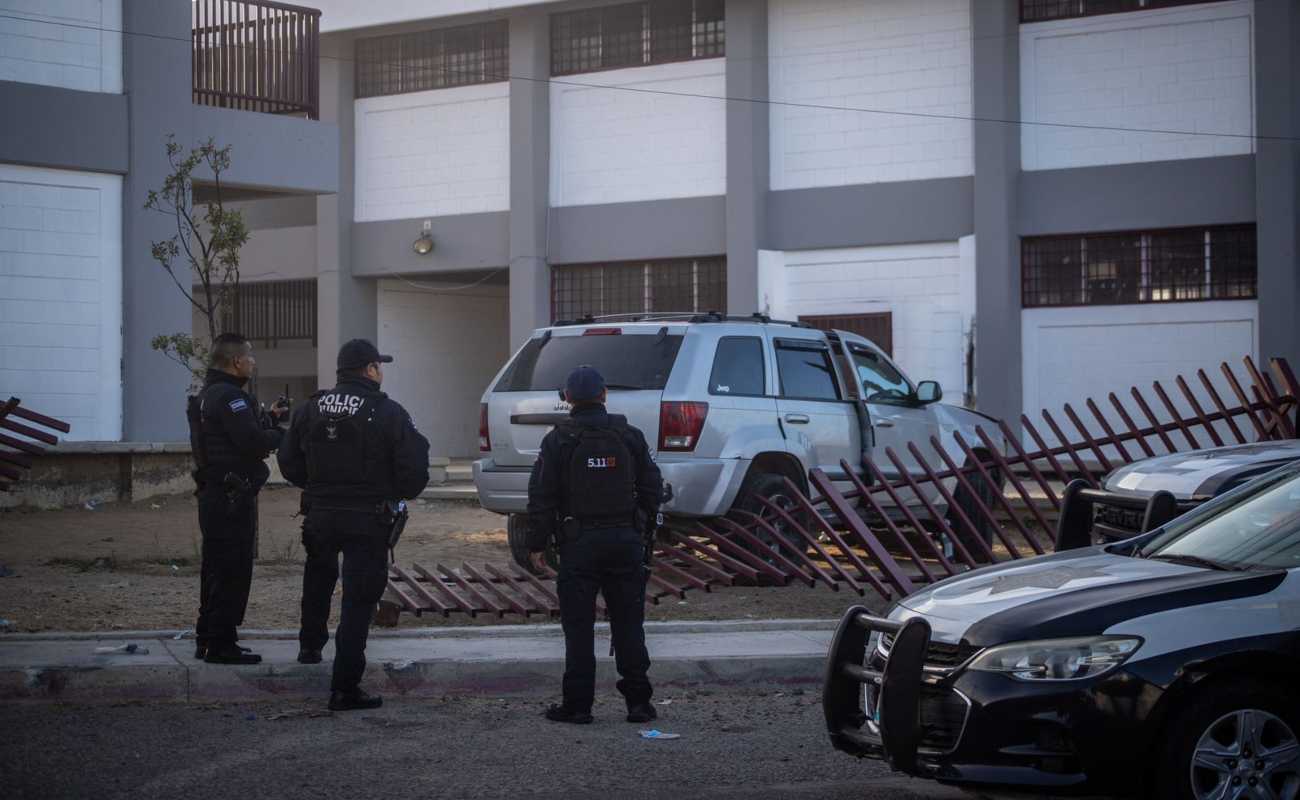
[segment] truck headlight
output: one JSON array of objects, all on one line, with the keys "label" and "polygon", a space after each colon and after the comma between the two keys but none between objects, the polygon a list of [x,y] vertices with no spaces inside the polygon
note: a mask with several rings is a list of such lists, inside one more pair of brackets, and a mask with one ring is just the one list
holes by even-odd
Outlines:
[{"label": "truck headlight", "polygon": [[1095,636],[1010,643],[989,648],[978,655],[968,666],[969,670],[1007,674],[1016,679],[1028,681],[1066,681],[1097,677],[1119,666],[1140,647],[1143,639],[1136,637],[1108,636]]}]

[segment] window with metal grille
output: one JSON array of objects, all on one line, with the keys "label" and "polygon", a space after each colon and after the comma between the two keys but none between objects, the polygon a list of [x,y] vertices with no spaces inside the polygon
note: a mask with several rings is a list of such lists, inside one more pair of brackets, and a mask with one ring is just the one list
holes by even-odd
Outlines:
[{"label": "window with metal grille", "polygon": [[799,321],[807,323],[814,328],[828,331],[837,330],[855,334],[867,339],[892,358],[892,312],[844,315],[822,315],[800,316]]},{"label": "window with metal grille", "polygon": [[224,318],[225,330],[239,333],[250,340],[263,343],[264,347],[275,347],[280,340],[310,340],[314,346],[317,342],[317,281],[312,279],[240,284],[235,295],[235,301]]},{"label": "window with metal grille", "polygon": [[500,21],[357,40],[355,44],[356,68],[356,97],[360,98],[504,81],[509,78],[508,21]]},{"label": "window with metal grille", "polygon": [[725,56],[724,0],[649,0],[640,2],[555,14],[551,15],[551,75],[557,76],[643,65]]},{"label": "window with metal grille", "polygon": [[573,319],[589,314],[594,316],[629,313],[726,311],[726,258],[555,266],[552,275],[552,319]]},{"label": "window with metal grille", "polygon": [[1220,0],[1020,0],[1020,21],[1024,23],[1098,15],[1215,2]]},{"label": "window with metal grille", "polygon": [[1022,302],[1024,307],[1061,306],[1256,298],[1257,294],[1257,254],[1255,225],[1028,238],[1022,240]]}]

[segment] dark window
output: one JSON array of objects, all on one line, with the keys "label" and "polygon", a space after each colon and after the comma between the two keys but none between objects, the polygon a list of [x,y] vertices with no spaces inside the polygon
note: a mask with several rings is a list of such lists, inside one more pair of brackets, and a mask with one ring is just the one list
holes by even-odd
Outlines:
[{"label": "dark window", "polygon": [[799,316],[799,321],[806,322],[814,328],[827,331],[838,330],[858,335],[869,340],[892,358],[892,312],[867,314]]},{"label": "dark window", "polygon": [[552,319],[576,318],[589,314],[596,316],[614,314],[658,312],[701,312],[726,310],[726,262],[724,258],[707,259],[555,266],[552,277]]},{"label": "dark window", "polygon": [[739,396],[760,396],[766,394],[764,357],[762,339],[750,337],[727,337],[719,341],[710,378],[709,394]]},{"label": "dark window", "polygon": [[224,317],[224,330],[238,333],[266,347],[275,347],[280,340],[310,340],[314,346],[317,339],[317,283],[315,279],[242,283],[238,287],[232,307]]},{"label": "dark window", "polygon": [[361,98],[508,80],[509,65],[507,20],[357,40],[355,44],[356,62],[356,97]]},{"label": "dark window", "polygon": [[600,8],[554,14],[551,18],[551,74],[556,76],[626,67],[725,56],[724,0],[649,0]]},{"label": "dark window", "polygon": [[1257,258],[1255,225],[1077,236],[1038,237],[1022,239],[1022,302],[1024,307],[1112,304],[1253,298],[1257,296]]},{"label": "dark window", "polygon": [[824,343],[810,340],[777,339],[776,344],[776,355],[782,396],[792,398],[839,400],[840,396],[833,374],[834,369],[829,350]]},{"label": "dark window", "polygon": [[494,389],[498,392],[557,391],[564,386],[569,373],[576,365],[593,365],[601,370],[611,391],[627,389],[663,390],[682,344],[682,335],[602,335],[590,336],[576,335],[531,339],[509,366]]},{"label": "dark window", "polygon": [[862,387],[862,396],[867,402],[898,405],[907,403],[911,398],[913,390],[907,379],[888,361],[877,353],[867,348],[856,345],[850,345],[857,377]]},{"label": "dark window", "polygon": [[1020,19],[1022,23],[1090,16],[1132,11],[1190,5],[1219,1],[1217,0],[1020,0]]}]

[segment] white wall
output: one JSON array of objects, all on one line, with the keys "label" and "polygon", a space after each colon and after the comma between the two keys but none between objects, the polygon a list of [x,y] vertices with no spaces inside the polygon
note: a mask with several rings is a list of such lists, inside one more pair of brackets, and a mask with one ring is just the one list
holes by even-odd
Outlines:
[{"label": "white wall", "polygon": [[[1068,20],[1021,25],[1021,105],[1023,120],[1051,124],[1140,129],[1133,131],[1023,125],[1021,132],[1023,170],[1040,170],[1253,153],[1253,12],[1250,0],[1109,15],[1086,21]],[[1238,136],[1207,136],[1194,134],[1234,134]]]},{"label": "white wall", "polygon": [[260,229],[250,232],[249,239],[240,252],[240,282],[251,282],[312,279],[317,278],[316,241],[316,225]]},{"label": "white wall", "polygon": [[[771,188],[795,189],[972,175],[972,81],[969,0],[774,0],[769,7],[770,98],[777,103],[771,107]],[[875,113],[782,106],[783,102],[902,113]]]},{"label": "white wall", "polygon": [[0,0],[0,80],[33,83],[86,91],[117,93],[122,91],[122,49],[120,32],[122,25],[121,0]]},{"label": "white wall", "polygon": [[[1248,355],[1258,361],[1258,306],[1255,300],[1024,309],[1022,313],[1023,405],[1025,412],[1049,441],[1055,442],[1049,427],[1042,423],[1040,411],[1046,408],[1075,442],[1079,438],[1061,409],[1068,401],[1091,430],[1101,431],[1084,404],[1088,398],[1094,399],[1116,431],[1126,428],[1106,397],[1111,391],[1117,394],[1136,423],[1148,424],[1128,391],[1137,386],[1160,421],[1171,419],[1151,385],[1159,380],[1182,415],[1191,411],[1173,381],[1179,374],[1189,382],[1204,408],[1212,408],[1195,372],[1203,368],[1226,404],[1238,405],[1220,371],[1220,364],[1227,361],[1240,379],[1245,375],[1241,360]],[[1169,437],[1186,449],[1187,445],[1180,435]],[[1211,444],[1206,436],[1196,435],[1205,447]],[[1156,453],[1163,449],[1152,440]],[[1237,425],[1250,425],[1243,417]]]},{"label": "white wall", "polygon": [[[720,58],[582,74],[551,81],[551,205],[565,206],[721,195],[726,194],[726,137],[725,100],[725,79],[725,60]],[[627,87],[638,91],[620,91],[602,87]]]},{"label": "white wall", "polygon": [[[432,456],[478,457],[479,401],[485,388],[510,356],[508,287],[481,285],[467,290],[442,293],[423,291],[398,281],[380,280],[379,285],[378,316],[379,325],[378,344],[382,352],[393,355],[395,361],[386,367],[384,391],[408,409],[421,432],[430,440]],[[417,282],[422,286],[437,287],[435,283]]]},{"label": "white wall", "polygon": [[805,315],[892,313],[894,359],[914,381],[937,380],[949,402],[959,404],[967,388],[964,379],[967,344],[974,313],[974,237],[965,237],[960,241],[807,251],[760,251],[761,301],[771,316],[790,320]]},{"label": "white wall", "polygon": [[509,209],[509,83],[502,82],[356,100],[356,191],[355,220],[359,222],[502,211]]},{"label": "white wall", "polygon": [[70,423],[69,440],[121,440],[122,428],[121,354],[122,348],[121,177],[114,176],[0,165],[0,399],[16,396],[33,410]]}]

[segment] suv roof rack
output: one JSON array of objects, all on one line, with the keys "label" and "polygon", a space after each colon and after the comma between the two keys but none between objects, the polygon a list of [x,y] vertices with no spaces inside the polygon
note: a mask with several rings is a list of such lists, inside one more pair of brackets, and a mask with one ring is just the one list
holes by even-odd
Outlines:
[{"label": "suv roof rack", "polygon": [[773,319],[757,312],[749,316],[730,315],[710,310],[702,313],[692,312],[663,312],[629,313],[595,316],[588,314],[578,318],[557,320],[553,323],[553,327],[561,327],[609,322],[642,322],[681,321],[691,324],[734,322],[781,325],[799,328],[812,328],[808,322]]}]

